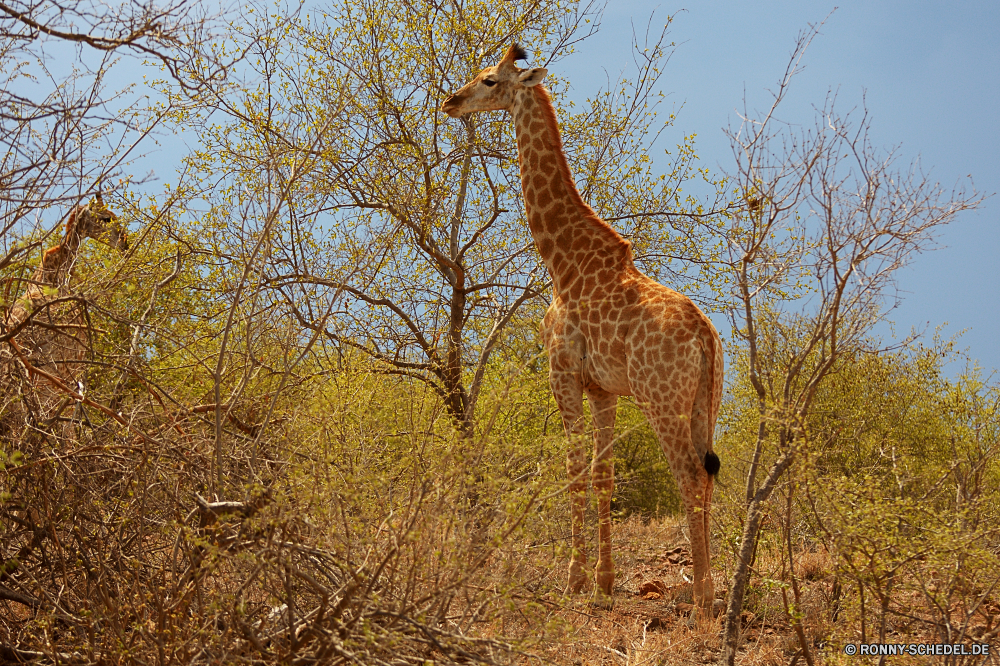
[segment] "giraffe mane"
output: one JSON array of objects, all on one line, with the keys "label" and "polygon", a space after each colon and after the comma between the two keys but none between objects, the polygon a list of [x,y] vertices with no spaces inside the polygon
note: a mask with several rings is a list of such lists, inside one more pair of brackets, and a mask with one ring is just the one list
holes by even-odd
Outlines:
[{"label": "giraffe mane", "polygon": [[77,224],[79,213],[88,205],[84,203],[74,207],[68,215],[64,227],[64,234],[63,239],[68,238],[75,228]]},{"label": "giraffe mane", "polygon": [[629,261],[633,260],[632,245],[630,241],[621,236],[618,232],[599,216],[581,196],[572,177],[565,154],[561,139],[557,116],[548,90],[542,85],[537,85],[532,88],[537,99],[541,106],[543,116],[551,137],[554,137],[557,145],[553,146],[555,157],[561,163],[558,170],[563,176],[564,183],[575,204],[585,209],[589,213],[585,216],[588,223],[611,243],[612,247],[621,250]]},{"label": "giraffe mane", "polygon": [[45,267],[49,262],[58,260],[58,256],[64,251],[64,247],[62,243],[46,250],[43,255],[42,264]]}]

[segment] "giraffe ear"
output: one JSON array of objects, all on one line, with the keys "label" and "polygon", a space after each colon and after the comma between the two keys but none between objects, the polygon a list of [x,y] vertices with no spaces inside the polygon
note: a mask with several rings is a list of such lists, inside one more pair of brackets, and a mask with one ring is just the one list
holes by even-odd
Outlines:
[{"label": "giraffe ear", "polygon": [[547,68],[538,67],[522,72],[518,77],[518,82],[527,87],[531,87],[541,83],[547,73]]}]

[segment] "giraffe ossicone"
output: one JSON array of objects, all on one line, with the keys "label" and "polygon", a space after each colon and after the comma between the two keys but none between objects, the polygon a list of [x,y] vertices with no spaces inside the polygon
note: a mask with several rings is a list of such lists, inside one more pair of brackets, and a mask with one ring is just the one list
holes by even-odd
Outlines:
[{"label": "giraffe ossicone", "polygon": [[[540,328],[550,362],[550,385],[558,405],[569,442],[567,465],[571,501],[572,551],[569,573],[569,591],[579,592],[587,585],[587,556],[583,532],[587,485],[591,478],[598,499],[599,541],[594,602],[610,607],[615,583],[612,557],[610,503],[614,482],[612,448],[617,396],[633,396],[656,433],[679,487],[689,526],[696,606],[711,613],[715,596],[710,563],[710,508],[714,477],[721,464],[712,447],[723,382],[723,355],[720,338],[711,322],[690,299],[642,274],[634,265],[631,244],[595,213],[577,191],[561,142],[557,118],[549,94],[541,83],[548,71],[544,68],[518,68],[514,61],[525,59],[525,51],[513,44],[499,64],[487,68],[443,103],[442,111],[455,118],[468,113],[497,110],[509,110],[514,123],[527,219],[535,244],[553,280],[553,299]],[[595,447],[591,473],[585,468],[583,394],[591,406]]]}]

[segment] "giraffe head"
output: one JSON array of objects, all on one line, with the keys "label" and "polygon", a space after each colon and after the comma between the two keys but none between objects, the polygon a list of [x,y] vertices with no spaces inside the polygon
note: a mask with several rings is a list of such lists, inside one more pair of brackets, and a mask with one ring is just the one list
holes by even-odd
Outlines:
[{"label": "giraffe head", "polygon": [[67,235],[74,233],[78,234],[80,238],[94,238],[123,252],[128,249],[126,230],[114,213],[108,209],[103,200],[102,194],[99,190],[97,194],[89,203],[81,204],[67,222]]},{"label": "giraffe head", "polygon": [[544,78],[548,69],[542,68],[520,69],[515,64],[516,60],[526,59],[526,52],[519,46],[515,44],[510,47],[502,60],[495,66],[485,68],[476,78],[448,98],[442,106],[442,111],[454,118],[473,112],[510,109],[515,101],[517,91],[526,88],[538,85]]}]

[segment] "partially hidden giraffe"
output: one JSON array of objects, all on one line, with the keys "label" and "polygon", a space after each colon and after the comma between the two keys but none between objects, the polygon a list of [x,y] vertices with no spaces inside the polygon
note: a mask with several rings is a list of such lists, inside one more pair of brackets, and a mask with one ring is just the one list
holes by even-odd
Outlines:
[{"label": "partially hidden giraffe", "polygon": [[[69,285],[82,243],[87,238],[94,238],[124,252],[127,248],[126,230],[115,214],[106,207],[100,190],[92,200],[75,206],[65,218],[64,231],[59,243],[45,251],[22,296],[14,302],[3,320],[2,334],[16,333],[7,341],[13,354],[4,354],[9,361],[19,357],[25,368],[38,369],[52,375],[74,390],[79,390],[83,363],[88,348],[87,327],[81,309],[71,296]],[[67,402],[66,397],[43,378],[32,376],[37,407],[43,418],[57,416]]]},{"label": "partially hidden giraffe", "polygon": [[540,327],[550,363],[549,381],[570,443],[567,459],[571,505],[572,547],[568,586],[576,594],[586,587],[587,556],[583,531],[588,479],[584,441],[585,429],[582,398],[586,394],[592,414],[595,447],[591,473],[598,501],[599,545],[594,604],[610,608],[614,581],[611,539],[610,503],[614,483],[612,446],[618,396],[633,396],[655,432],[679,487],[688,522],[694,570],[693,590],[696,606],[711,614],[715,592],[710,567],[710,507],[714,478],[721,465],[712,445],[723,383],[723,355],[720,338],[712,323],[689,298],[656,282],[636,269],[630,243],[598,216],[577,191],[561,142],[557,118],[548,91],[540,84],[548,71],[544,68],[520,69],[514,61],[525,59],[525,52],[515,43],[498,65],[487,68],[443,103],[442,111],[454,118],[473,112],[508,110],[514,121],[524,201],[530,232],[553,281],[553,299]]}]

